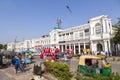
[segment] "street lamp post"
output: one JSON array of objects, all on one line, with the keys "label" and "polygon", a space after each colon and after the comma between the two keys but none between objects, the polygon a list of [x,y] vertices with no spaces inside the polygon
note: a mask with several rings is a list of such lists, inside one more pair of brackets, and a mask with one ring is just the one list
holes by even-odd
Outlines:
[{"label": "street lamp post", "polygon": [[16,50],[16,43],[17,35],[14,40],[13,48],[13,52],[17,51]]},{"label": "street lamp post", "polygon": [[[71,27],[70,32],[71,39],[68,39],[72,41],[69,41],[71,45],[71,48],[68,49],[75,49],[73,43],[72,45],[73,41],[73,31]],[[72,23],[72,11],[70,7],[68,6],[70,5],[66,5],[66,7],[68,10],[70,14],[71,19],[69,20],[71,20],[70,23]],[[72,28],[72,25],[71,26]]]}]

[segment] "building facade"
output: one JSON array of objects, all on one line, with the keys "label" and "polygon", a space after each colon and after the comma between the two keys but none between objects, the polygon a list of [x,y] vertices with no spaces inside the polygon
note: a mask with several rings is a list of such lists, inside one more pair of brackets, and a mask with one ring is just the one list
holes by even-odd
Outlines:
[{"label": "building facade", "polygon": [[[16,43],[10,43],[8,44],[8,48],[6,49],[11,50],[14,48],[15,48],[16,51],[21,51],[22,49],[26,50],[24,49],[30,49],[34,51],[35,51],[36,47],[37,45],[37,47],[41,46],[46,47],[54,47],[58,48],[63,52],[65,52],[67,48],[68,49],[72,49],[75,54],[81,53],[85,51],[83,50],[90,49],[91,49],[92,52],[101,51],[107,52],[109,51],[111,52],[112,48],[111,50],[112,45],[111,40],[113,32],[112,27],[112,23],[111,19],[107,16],[105,15],[101,15],[103,16],[100,16],[93,18],[88,21],[89,22],[83,25],[77,26],[62,30],[63,29],[57,29],[59,28],[52,30],[49,34],[49,36],[43,36],[38,39],[36,39],[28,40]],[[14,45],[14,47],[12,47],[10,46]]]}]

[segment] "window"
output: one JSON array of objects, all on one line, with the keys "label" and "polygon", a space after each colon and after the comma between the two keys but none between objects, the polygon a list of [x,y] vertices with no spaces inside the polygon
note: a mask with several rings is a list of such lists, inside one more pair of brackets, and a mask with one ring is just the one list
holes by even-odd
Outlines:
[{"label": "window", "polygon": [[95,26],[96,35],[97,34],[101,34],[102,32],[102,28],[100,23],[97,23]]},{"label": "window", "polygon": [[89,29],[85,29],[84,31],[85,33],[89,32]]},{"label": "window", "polygon": [[54,41],[56,41],[56,34],[54,34]]},{"label": "window", "polygon": [[69,35],[69,33],[66,33],[66,35]]},{"label": "window", "polygon": [[83,32],[80,32],[79,35],[81,37],[83,37]]},{"label": "window", "polygon": [[89,29],[85,29],[84,32],[85,32],[85,36],[88,36],[89,34]]},{"label": "window", "polygon": [[78,37],[78,33],[76,31],[75,35],[75,39],[79,38]]}]

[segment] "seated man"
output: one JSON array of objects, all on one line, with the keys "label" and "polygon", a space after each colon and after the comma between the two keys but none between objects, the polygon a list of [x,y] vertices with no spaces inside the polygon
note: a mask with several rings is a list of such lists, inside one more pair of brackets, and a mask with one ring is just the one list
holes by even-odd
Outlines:
[{"label": "seated man", "polygon": [[98,67],[96,69],[96,73],[100,74],[101,72],[102,74],[102,65],[100,61],[100,60],[97,61],[97,65]]},{"label": "seated man", "polygon": [[92,68],[92,64],[90,59],[89,61],[88,58],[85,62],[86,64],[87,70],[88,68],[88,72],[91,72]]}]

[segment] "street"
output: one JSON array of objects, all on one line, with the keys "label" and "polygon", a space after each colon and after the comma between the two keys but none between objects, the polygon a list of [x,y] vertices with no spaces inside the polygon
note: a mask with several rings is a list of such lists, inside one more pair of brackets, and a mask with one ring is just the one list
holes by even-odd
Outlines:
[{"label": "street", "polygon": [[6,68],[0,69],[0,80],[28,80],[33,77],[33,72],[32,74],[33,70],[33,67],[34,63],[38,63],[39,61],[39,56],[34,56],[33,63],[32,63],[28,66],[26,67],[26,71],[27,72],[23,73],[19,71],[18,70],[18,74],[14,74],[14,66],[10,66]]},{"label": "street", "polygon": [[[79,60],[75,58],[72,58],[70,61],[70,71],[72,72],[76,72],[78,67],[78,62]],[[112,66],[112,70],[115,74],[116,72],[120,74],[120,62],[110,62]],[[35,62],[39,63],[39,56],[35,56],[34,59]],[[109,61],[108,60],[108,62],[109,62]]]},{"label": "street", "polygon": [[[39,56],[34,56],[33,62],[34,63],[30,64],[30,66],[26,68],[26,72],[24,73],[18,72],[18,73],[16,76],[14,73],[14,67],[9,66],[8,68],[0,69],[0,80],[18,80],[28,79],[33,76],[31,76],[32,74],[32,68],[34,64],[35,62],[35,64],[39,64]],[[74,58],[73,57],[70,61],[70,71],[72,72],[76,72],[78,67],[78,59]],[[120,75],[120,66],[119,68],[120,64],[120,63],[112,63],[114,62],[111,63],[112,67],[112,71],[114,72],[118,72]],[[22,79],[21,78],[22,76]]]}]

